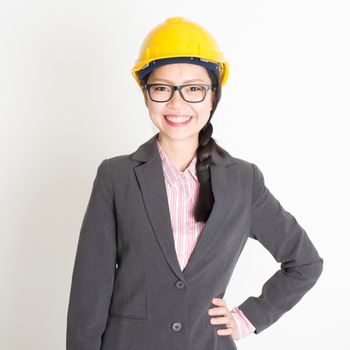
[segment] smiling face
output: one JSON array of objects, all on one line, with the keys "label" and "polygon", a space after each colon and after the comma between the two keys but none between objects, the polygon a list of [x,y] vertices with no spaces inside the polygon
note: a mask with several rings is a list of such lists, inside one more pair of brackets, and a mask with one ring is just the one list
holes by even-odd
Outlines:
[{"label": "smiling face", "polygon": [[[182,140],[198,143],[198,136],[199,132],[208,121],[212,109],[215,96],[214,92],[210,89],[202,102],[196,103],[191,103],[184,101],[180,95],[179,91],[175,91],[171,100],[161,103],[152,101],[146,91],[143,87],[145,102],[148,109],[149,115],[153,123],[158,129],[160,133],[160,137],[169,141]],[[174,64],[169,64],[156,68],[150,75],[147,82],[148,84],[155,83],[161,83],[173,85],[180,85],[194,83],[212,84],[207,70],[203,67],[198,65],[186,63],[176,63]],[[189,116],[190,118],[188,123],[186,122]]]}]

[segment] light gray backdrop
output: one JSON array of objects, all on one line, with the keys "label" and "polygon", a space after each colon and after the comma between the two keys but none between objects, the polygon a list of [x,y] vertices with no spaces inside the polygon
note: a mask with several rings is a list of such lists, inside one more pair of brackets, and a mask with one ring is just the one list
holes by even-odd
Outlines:
[{"label": "light gray backdrop", "polygon": [[[132,152],[156,132],[149,118],[139,89],[130,72],[143,39],[152,28],[169,17],[184,16],[201,24],[213,34],[231,65],[229,77],[213,121],[215,139],[234,156],[256,163],[264,173],[266,184],[287,210],[293,213],[315,244],[324,260],[324,272],[316,285],[294,308],[261,334],[247,337],[238,342],[240,350],[259,349],[349,349],[348,325],[349,295],[349,169],[349,83],[350,79],[349,62],[349,7],[347,1],[333,0],[259,1],[154,1],[140,2],[63,0],[59,1],[14,0],[0,2],[0,151],[1,161],[0,184],[0,311],[0,348],[8,350],[61,350],[65,348],[66,315],[72,269],[79,231],[98,165],[105,158]],[[259,295],[263,282],[279,267],[270,254],[257,242],[249,240],[233,275],[225,299],[231,308],[250,295]]]}]

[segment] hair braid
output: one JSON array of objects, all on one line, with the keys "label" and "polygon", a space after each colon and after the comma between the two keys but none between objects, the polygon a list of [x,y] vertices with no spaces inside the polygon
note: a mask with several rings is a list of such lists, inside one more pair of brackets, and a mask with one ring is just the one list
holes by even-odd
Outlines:
[{"label": "hair braid", "polygon": [[215,99],[209,120],[199,133],[199,143],[197,151],[197,166],[196,164],[197,175],[200,185],[199,193],[193,213],[196,221],[206,222],[211,212],[214,202],[211,183],[210,165],[212,160],[211,155],[215,150],[222,156],[224,155],[224,151],[216,142],[212,137],[213,127],[210,121],[215,111],[221,96],[221,85],[216,76],[211,70],[207,70],[212,82],[212,84],[216,92]]}]

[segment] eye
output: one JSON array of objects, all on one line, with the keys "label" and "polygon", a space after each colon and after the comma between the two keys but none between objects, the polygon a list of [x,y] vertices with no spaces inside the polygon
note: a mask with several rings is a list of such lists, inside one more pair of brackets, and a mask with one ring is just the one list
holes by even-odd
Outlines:
[{"label": "eye", "polygon": [[152,87],[155,89],[153,90],[158,91],[168,91],[169,89],[169,87],[167,86],[161,85],[157,85]]}]

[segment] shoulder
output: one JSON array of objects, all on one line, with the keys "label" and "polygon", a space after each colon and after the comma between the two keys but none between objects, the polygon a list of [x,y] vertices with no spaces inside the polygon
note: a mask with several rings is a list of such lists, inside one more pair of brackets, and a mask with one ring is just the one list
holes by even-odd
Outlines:
[{"label": "shoulder", "polygon": [[256,165],[249,159],[244,159],[235,155],[231,154],[228,150],[223,148],[224,147],[219,146],[223,154],[221,156],[216,150],[213,159],[214,157],[214,162],[221,163],[227,166],[232,166],[241,170],[251,172],[253,167]]},{"label": "shoulder", "polygon": [[135,161],[134,161],[130,158],[132,154],[121,154],[123,155],[119,155],[104,159],[101,163],[100,165],[104,170],[104,172],[109,172],[111,177],[116,180],[121,180],[125,177],[129,176],[135,166]]},{"label": "shoulder", "polygon": [[248,159],[244,159],[235,155],[232,155],[229,151],[225,149],[220,146],[221,151],[223,152],[223,156],[219,156],[219,153],[215,152],[215,159],[220,159],[219,163],[221,163],[225,165],[227,169],[231,171],[235,174],[235,178],[241,178],[244,183],[249,183],[255,187],[259,185],[264,185],[264,177],[263,173],[260,168],[256,163],[256,162]]}]

